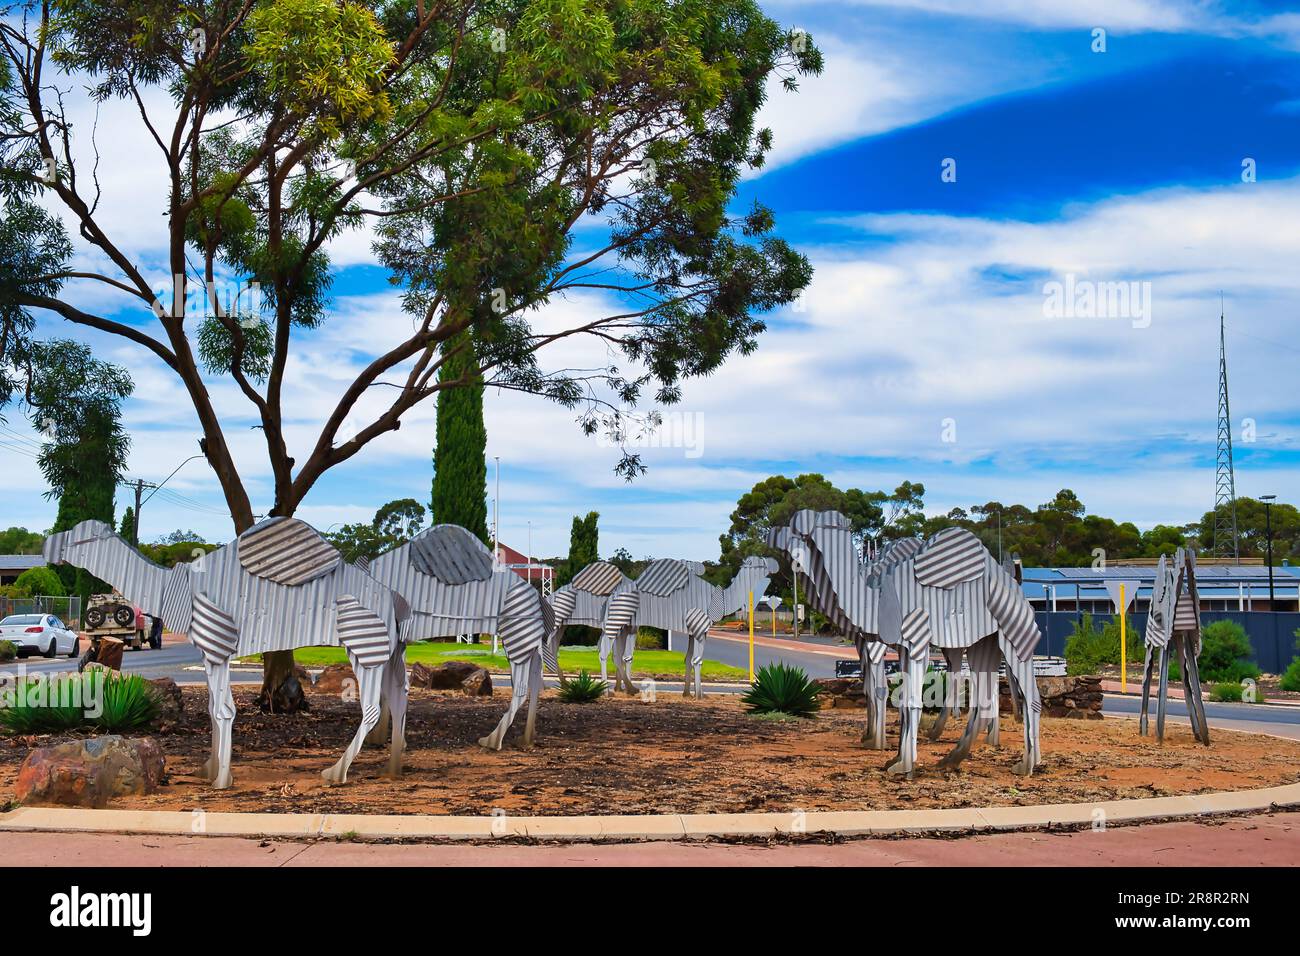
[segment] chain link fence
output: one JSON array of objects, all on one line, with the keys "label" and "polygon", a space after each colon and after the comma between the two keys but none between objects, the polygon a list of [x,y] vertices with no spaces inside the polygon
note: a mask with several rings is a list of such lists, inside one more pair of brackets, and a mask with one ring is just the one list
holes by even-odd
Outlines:
[{"label": "chain link fence", "polygon": [[79,629],[81,616],[81,596],[34,596],[27,598],[16,598],[0,597],[0,618],[18,614],[53,614],[71,629]]}]

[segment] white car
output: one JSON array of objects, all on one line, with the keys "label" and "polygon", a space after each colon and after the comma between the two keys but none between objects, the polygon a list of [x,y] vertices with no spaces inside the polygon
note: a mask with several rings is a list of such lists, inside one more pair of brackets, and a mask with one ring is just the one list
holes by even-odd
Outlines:
[{"label": "white car", "polygon": [[78,655],[78,633],[68,629],[55,615],[39,613],[10,615],[0,621],[0,641],[9,641],[17,647],[19,656],[26,656],[35,651],[50,659],[61,654],[71,657]]}]

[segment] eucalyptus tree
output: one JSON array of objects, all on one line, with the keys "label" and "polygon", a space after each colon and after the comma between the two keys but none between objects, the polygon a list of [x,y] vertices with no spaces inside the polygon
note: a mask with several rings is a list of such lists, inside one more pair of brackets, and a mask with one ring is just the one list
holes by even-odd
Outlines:
[{"label": "eucalyptus tree", "polygon": [[[0,96],[0,189],[6,202],[0,237],[0,341],[7,349],[31,332],[37,315],[59,317],[91,334],[119,336],[173,376],[194,409],[206,454],[239,532],[253,524],[255,509],[209,384],[233,382],[260,431],[270,474],[269,515],[291,515],[327,471],[347,461],[440,390],[475,383],[538,395],[575,410],[582,429],[623,435],[628,407],[680,400],[682,383],[756,347],[764,312],[792,301],[811,279],[808,262],[777,236],[769,209],[731,209],[739,177],[763,163],[772,138],[755,120],[771,83],[794,87],[800,75],[821,70],[821,56],[806,34],[784,30],[749,0],[400,0],[197,0],[17,0],[0,9],[0,43],[9,83]],[[332,244],[354,229],[370,239],[410,318],[379,342],[337,396],[312,439],[292,448],[285,426],[292,357],[309,332],[329,320]],[[95,122],[70,119],[118,99],[139,113],[142,149],[157,151],[166,173],[158,183],[133,183],[133,202],[157,209],[156,234],[143,243],[101,212],[103,192],[123,180],[99,175]],[[589,368],[547,367],[547,348],[574,338],[599,343],[603,360]],[[545,306],[569,292],[604,305],[569,322],[538,321]],[[462,334],[472,343],[478,374],[440,375]],[[643,470],[637,456],[624,451],[615,469],[628,478]],[[258,295],[223,300],[217,289],[232,283]],[[266,668],[268,688],[288,670],[273,656]],[[378,393],[385,401],[362,415],[363,400]],[[197,287],[203,308],[184,306]]]}]

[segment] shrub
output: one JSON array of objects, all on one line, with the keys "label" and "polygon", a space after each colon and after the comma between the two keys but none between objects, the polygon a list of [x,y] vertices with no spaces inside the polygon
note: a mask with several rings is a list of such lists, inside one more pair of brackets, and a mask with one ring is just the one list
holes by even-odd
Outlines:
[{"label": "shrub", "polygon": [[749,690],[740,698],[751,712],[759,714],[782,713],[800,717],[811,717],[819,710],[818,693],[820,688],[802,669],[788,665],[783,662],[778,662],[761,667]]},{"label": "shrub", "polygon": [[139,675],[115,672],[105,675],[102,671],[89,673],[90,679],[99,682],[99,693],[102,704],[100,714],[90,721],[93,726],[104,731],[113,731],[138,728],[150,724],[158,714],[160,708],[158,695],[153,685]]},{"label": "shrub", "polygon": [[605,694],[607,684],[602,680],[596,679],[584,668],[575,677],[561,681],[559,687],[559,699],[568,703],[586,703],[595,701]]},{"label": "shrub", "polygon": [[1291,662],[1281,677],[1279,685],[1282,690],[1294,692],[1300,692],[1300,656],[1296,656]]},{"label": "shrub", "polygon": [[637,650],[647,650],[662,649],[666,647],[666,631],[645,626],[638,628],[635,644]]},{"label": "shrub", "polygon": [[66,596],[66,590],[57,573],[51,568],[47,566],[28,568],[18,576],[14,583],[14,587],[19,590],[24,590],[31,596],[41,595],[59,597]]},{"label": "shrub", "polygon": [[1213,684],[1210,694],[1210,700],[1218,702],[1240,702],[1243,698],[1244,687],[1239,683],[1222,682]]},{"label": "shrub", "polygon": [[16,659],[18,652],[17,646],[9,641],[0,641],[0,662]]},{"label": "shrub", "polygon": [[26,680],[10,691],[0,707],[0,727],[19,734],[49,733],[81,727],[91,727],[103,731],[129,730],[149,724],[159,713],[158,694],[149,682],[138,675],[95,670],[83,674]]},{"label": "shrub", "polygon": [[[1091,613],[1085,613],[1075,622],[1072,634],[1067,638],[1065,651],[1068,675],[1095,674],[1104,664],[1120,665],[1120,627],[1118,619],[1113,619],[1099,630],[1095,627]],[[1145,653],[1140,630],[1130,617],[1127,622],[1127,657],[1130,665],[1136,662],[1140,665]]]},{"label": "shrub", "polygon": [[1254,654],[1244,628],[1235,622],[1227,619],[1212,622],[1202,629],[1202,649],[1199,659],[1199,672],[1207,682],[1239,682],[1245,678],[1257,679],[1260,674],[1259,668],[1248,659]]}]

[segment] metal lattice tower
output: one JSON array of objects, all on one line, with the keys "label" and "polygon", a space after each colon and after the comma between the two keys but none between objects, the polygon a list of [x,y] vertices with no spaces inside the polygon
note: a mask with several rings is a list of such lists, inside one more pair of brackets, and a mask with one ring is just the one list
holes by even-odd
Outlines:
[{"label": "metal lattice tower", "polygon": [[1218,557],[1231,557],[1239,564],[1239,545],[1235,495],[1235,480],[1232,449],[1232,426],[1229,403],[1223,311],[1221,307],[1220,332],[1218,415],[1217,438],[1215,514],[1213,554]]}]

